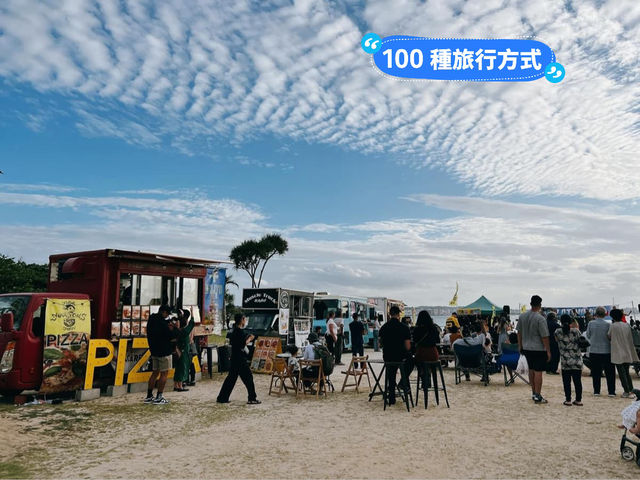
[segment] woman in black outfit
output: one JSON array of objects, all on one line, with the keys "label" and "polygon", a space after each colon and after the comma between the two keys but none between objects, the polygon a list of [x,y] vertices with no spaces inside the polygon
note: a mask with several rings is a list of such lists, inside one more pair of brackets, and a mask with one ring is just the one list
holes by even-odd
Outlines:
[{"label": "woman in black outfit", "polygon": [[217,403],[229,403],[229,398],[232,392],[238,377],[240,377],[248,392],[248,404],[258,404],[262,403],[257,399],[252,373],[249,367],[248,358],[248,350],[247,345],[254,339],[254,335],[247,335],[243,330],[246,324],[246,317],[242,314],[235,314],[235,325],[233,330],[228,336],[231,343],[231,350],[230,369],[228,374],[217,397]]},{"label": "woman in black outfit", "polygon": [[424,310],[418,314],[416,325],[413,331],[413,341],[415,348],[415,362],[418,367],[418,374],[422,376],[424,388],[430,387],[430,380],[427,369],[424,368],[423,362],[437,362],[439,358],[437,347],[439,340],[439,333],[437,327],[434,323],[428,311]]}]

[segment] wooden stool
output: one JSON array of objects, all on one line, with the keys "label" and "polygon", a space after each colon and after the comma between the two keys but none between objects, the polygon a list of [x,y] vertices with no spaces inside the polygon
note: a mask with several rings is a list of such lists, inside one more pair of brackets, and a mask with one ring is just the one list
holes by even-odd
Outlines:
[{"label": "wooden stool", "polygon": [[[406,367],[406,361],[384,361],[384,368],[386,369],[385,378],[385,385],[383,398],[384,400],[384,410],[386,410],[388,404],[389,390],[389,385],[390,367],[395,370],[396,367],[401,372],[401,379],[400,383],[396,383],[396,388],[397,392],[394,392],[394,396],[397,393],[406,405],[407,411],[410,411],[410,407],[414,407],[414,404],[409,381],[409,376]],[[394,375],[398,372],[394,371]]]},{"label": "wooden stool", "polygon": [[[341,392],[344,392],[346,387],[355,387],[356,392],[359,393],[359,386],[363,376],[367,378],[369,387],[369,391],[371,391],[371,383],[367,363],[368,359],[368,355],[363,356],[353,356],[351,361],[347,370],[340,372],[345,375],[345,377]],[[350,376],[353,376],[354,380],[354,384],[349,384],[347,383]],[[355,368],[357,363],[360,368]]]},{"label": "wooden stool", "polygon": [[[443,375],[442,363],[439,361],[426,362],[422,362],[417,365],[423,370],[422,375],[418,372],[416,394],[416,403],[418,403],[420,389],[423,389],[425,400],[425,410],[428,406],[428,392],[433,391],[435,395],[436,404],[439,405],[439,391],[443,391],[448,409],[450,408],[447,395],[446,386]],[[427,376],[431,374],[431,384],[429,387],[425,387],[423,383],[424,379],[423,376]],[[441,386],[438,385],[438,371],[440,376]]]}]

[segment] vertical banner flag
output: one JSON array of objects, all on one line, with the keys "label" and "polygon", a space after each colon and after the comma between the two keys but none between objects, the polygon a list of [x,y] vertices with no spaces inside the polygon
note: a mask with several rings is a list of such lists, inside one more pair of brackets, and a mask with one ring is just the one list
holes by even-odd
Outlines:
[{"label": "vertical banner flag", "polygon": [[91,323],[90,304],[89,300],[68,300],[48,299],[46,304],[43,359],[43,378],[40,393],[50,393],[71,391],[82,388],[86,367],[88,346],[91,329]]},{"label": "vertical banner flag", "polygon": [[450,306],[457,306],[458,298],[458,282],[456,282],[456,289],[453,297],[449,303]]},{"label": "vertical banner flag", "polygon": [[226,269],[222,268],[208,268],[205,281],[204,317],[202,323],[204,325],[213,325],[213,333],[217,335],[221,335],[224,322],[223,316],[224,314],[224,299],[226,279]]}]

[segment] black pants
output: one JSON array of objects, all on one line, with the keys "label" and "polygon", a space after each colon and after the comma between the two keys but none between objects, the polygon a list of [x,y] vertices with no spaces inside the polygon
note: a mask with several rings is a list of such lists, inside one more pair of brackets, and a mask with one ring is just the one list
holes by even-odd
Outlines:
[{"label": "black pants", "polygon": [[335,348],[335,342],[332,336],[327,334],[326,336],[325,334],[326,346],[330,353],[334,354]]},{"label": "black pants", "polygon": [[342,363],[341,358],[343,350],[344,342],[344,338],[343,334],[338,334],[337,336],[337,340],[335,345],[334,352],[335,363],[338,364]]},{"label": "black pants", "polygon": [[[363,356],[364,354],[364,345],[362,344],[358,345],[354,345],[352,342],[352,355],[355,356]],[[359,368],[359,364],[357,362],[355,363],[354,364],[354,368]]]},{"label": "black pants", "polygon": [[248,393],[248,400],[251,401],[257,399],[252,373],[246,360],[245,359],[235,360],[232,358],[229,372],[218,395],[217,400],[219,402],[228,402],[231,394],[239,376],[247,389]]},{"label": "black pants", "polygon": [[[397,365],[387,365],[385,372],[385,381],[388,400],[388,403],[395,403],[395,399],[397,384],[396,378],[398,371],[400,367]],[[408,380],[408,374],[405,369],[405,375],[403,375],[401,371],[401,383],[400,387],[406,392],[409,388],[409,386],[405,380],[405,376]]]},{"label": "black pants", "polygon": [[573,381],[575,392],[575,402],[581,402],[582,397],[582,393],[581,370],[566,370],[562,369],[562,377],[564,389],[565,396],[565,400],[570,403],[571,399],[571,382]]},{"label": "black pants", "polygon": [[551,359],[547,366],[547,372],[552,372],[557,373],[560,358],[560,354],[559,349],[557,343],[551,343],[550,347],[551,355]]},{"label": "black pants", "polygon": [[603,369],[606,377],[608,392],[610,394],[615,394],[615,370],[614,366],[611,362],[611,355],[609,354],[590,353],[589,357],[591,362],[591,373],[593,384],[593,388],[594,394],[600,394],[602,373]]},{"label": "black pants", "polygon": [[630,363],[625,363],[623,364],[617,364],[616,367],[623,389],[625,393],[630,393],[633,389],[633,385],[631,377],[629,371]]}]

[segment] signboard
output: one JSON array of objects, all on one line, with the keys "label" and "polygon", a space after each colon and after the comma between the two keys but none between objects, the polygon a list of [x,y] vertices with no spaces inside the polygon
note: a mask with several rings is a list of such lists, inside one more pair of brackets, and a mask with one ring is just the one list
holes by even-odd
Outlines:
[{"label": "signboard", "polygon": [[280,308],[279,313],[279,335],[288,335],[289,328],[289,324],[290,312],[288,308]]},{"label": "signboard", "polygon": [[43,376],[40,393],[50,393],[72,391],[81,388],[84,380],[87,360],[87,352],[91,329],[91,323],[90,304],[89,300],[64,300],[48,299],[46,305],[44,337],[43,366]]},{"label": "signboard", "polygon": [[276,354],[282,353],[282,347],[280,339],[276,337],[258,337],[255,343],[255,347],[250,366],[251,370],[257,373],[271,373],[274,367]]},{"label": "signboard", "polygon": [[[244,289],[243,294],[242,307],[249,309],[279,309],[278,298],[279,289]],[[282,308],[288,308],[288,295],[282,306]]]},{"label": "signboard", "polygon": [[214,334],[220,335],[224,322],[224,298],[226,278],[226,269],[220,268],[208,268],[205,278],[204,316],[202,319],[202,325],[212,326]]},{"label": "signboard", "polygon": [[311,321],[302,319],[294,319],[294,323],[295,345],[300,348],[306,345],[308,342],[307,338],[311,330]]}]

